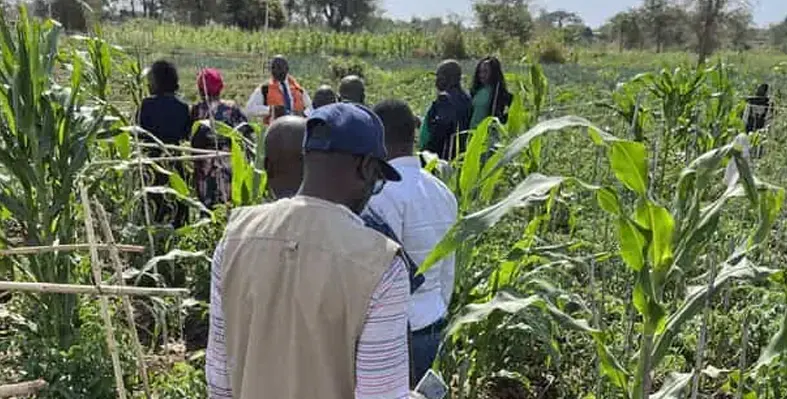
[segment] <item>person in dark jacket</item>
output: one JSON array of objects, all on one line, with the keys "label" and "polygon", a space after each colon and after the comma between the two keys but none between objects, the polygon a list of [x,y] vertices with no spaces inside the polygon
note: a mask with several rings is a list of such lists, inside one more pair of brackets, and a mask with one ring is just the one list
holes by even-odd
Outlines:
[{"label": "person in dark jacket", "polygon": [[436,87],[438,91],[437,97],[428,110],[421,129],[420,140],[420,149],[436,153],[441,159],[451,160],[464,151],[467,137],[464,133],[469,127],[472,110],[471,96],[462,88],[461,82],[462,74],[461,67],[456,60],[444,60],[438,67],[436,73]]},{"label": "person in dark jacket", "polygon": [[755,95],[747,98],[747,105],[744,116],[744,121],[746,124],[746,132],[749,133],[765,128],[771,116],[773,109],[768,93],[769,89],[769,84],[761,84],[756,90]]},{"label": "person in dark jacket", "polygon": [[361,104],[365,104],[365,83],[363,79],[356,75],[348,75],[341,79],[339,90],[339,95],[340,101]]},{"label": "person in dark jacket", "polygon": [[[175,94],[179,89],[179,80],[177,70],[173,64],[167,61],[159,60],[152,64],[147,75],[151,97],[143,99],[138,115],[138,125],[153,135],[157,140],[169,145],[177,145],[189,138],[192,122],[188,105],[179,99]],[[170,221],[175,228],[183,226],[188,218],[188,209],[183,203],[169,204],[161,194],[149,195],[156,206],[155,222],[160,224]],[[153,186],[169,186],[169,175],[155,172]],[[153,148],[146,153],[150,157],[159,157],[163,152],[159,149]],[[179,175],[184,176],[184,170],[181,163],[174,163],[172,166]],[[147,136],[141,136],[146,141],[156,141]],[[175,219],[168,220],[173,213]]]},{"label": "person in dark jacket", "polygon": [[512,94],[508,92],[505,79],[500,62],[496,57],[486,57],[477,64],[471,89],[473,110],[470,125],[470,129],[474,129],[485,119],[490,116],[497,117],[502,123],[506,123],[508,115],[508,109],[510,106],[513,98]]}]

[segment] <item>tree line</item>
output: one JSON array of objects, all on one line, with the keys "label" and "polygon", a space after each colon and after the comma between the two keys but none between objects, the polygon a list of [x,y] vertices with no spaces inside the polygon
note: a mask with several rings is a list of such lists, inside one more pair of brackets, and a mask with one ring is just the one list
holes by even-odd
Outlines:
[{"label": "tree line", "polygon": [[[787,19],[767,29],[755,29],[749,1],[743,0],[643,0],[639,6],[618,13],[595,31],[584,23],[580,15],[567,11],[534,10],[530,0],[479,0],[474,2],[474,29],[481,31],[494,48],[503,48],[506,42],[513,40],[526,44],[537,35],[550,34],[569,45],[598,42],[617,44],[621,50],[695,50],[702,60],[717,49],[724,47],[744,51],[756,45],[770,44],[787,52]],[[55,17],[69,29],[84,30],[92,19],[154,18],[198,25],[217,23],[253,30],[265,27],[276,29],[288,26],[321,27],[340,32],[414,30],[433,32],[463,24],[458,17],[421,19],[416,17],[408,21],[395,21],[385,17],[378,0],[28,0],[39,15]]]}]

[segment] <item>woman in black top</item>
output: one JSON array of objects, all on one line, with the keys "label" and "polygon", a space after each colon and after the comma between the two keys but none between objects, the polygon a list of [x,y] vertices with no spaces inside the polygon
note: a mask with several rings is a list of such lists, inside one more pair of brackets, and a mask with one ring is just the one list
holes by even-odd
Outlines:
[{"label": "woman in black top", "polygon": [[[138,125],[150,133],[165,144],[177,145],[189,138],[192,122],[188,105],[175,96],[179,86],[178,74],[174,64],[160,59],[152,64],[147,75],[151,97],[144,98],[138,114]],[[156,205],[155,222],[161,223],[167,222],[168,214],[175,213],[175,217],[171,222],[175,228],[185,225],[189,210],[182,203],[177,203],[174,210],[169,206],[161,195],[150,195]],[[169,177],[161,173],[155,173],[153,185],[158,186],[169,186]],[[150,157],[159,157],[163,152],[159,149],[150,149],[146,155]],[[173,165],[179,175],[185,177],[182,164],[178,162]],[[144,141],[154,141],[147,136],[143,136]]]}]

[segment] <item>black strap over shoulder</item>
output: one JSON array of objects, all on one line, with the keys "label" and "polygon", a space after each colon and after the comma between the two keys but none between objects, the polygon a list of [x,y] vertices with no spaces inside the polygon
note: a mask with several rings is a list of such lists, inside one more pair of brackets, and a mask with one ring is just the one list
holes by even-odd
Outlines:
[{"label": "black strap over shoulder", "polygon": [[267,107],[268,103],[267,98],[269,90],[269,84],[267,83],[265,83],[261,85],[261,91],[263,98],[263,105],[266,105]]}]

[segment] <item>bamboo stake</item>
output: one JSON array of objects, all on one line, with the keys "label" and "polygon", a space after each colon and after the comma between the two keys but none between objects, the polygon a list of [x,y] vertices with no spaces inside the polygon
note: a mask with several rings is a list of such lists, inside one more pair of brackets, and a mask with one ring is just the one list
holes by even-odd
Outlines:
[{"label": "bamboo stake", "polygon": [[[130,329],[133,343],[137,358],[137,364],[145,393],[147,399],[151,399],[152,395],[149,382],[147,369],[144,358],[144,353],[141,345],[136,327],[134,315],[134,311],[128,296],[124,295],[120,297]],[[95,200],[95,206],[97,217],[103,233],[104,238],[110,247],[109,254],[115,270],[116,279],[119,286],[124,286],[123,269],[118,250],[115,245],[114,236],[111,229],[106,212],[101,204]]]},{"label": "bamboo stake", "polygon": [[694,374],[692,378],[692,389],[690,399],[697,399],[700,381],[700,377],[703,360],[703,353],[706,345],[707,333],[710,316],[711,299],[713,295],[715,287],[716,269],[714,260],[709,256],[710,272],[708,287],[708,295],[706,298],[704,303],[703,316],[699,338],[698,340]]},{"label": "bamboo stake", "polygon": [[744,390],[745,382],[744,370],[746,369],[747,365],[747,349],[749,336],[748,327],[749,310],[747,309],[744,314],[742,325],[742,332],[741,355],[739,365],[739,373],[740,373],[738,381],[739,385],[736,394],[735,399],[742,399]]},{"label": "bamboo stake", "polygon": [[173,296],[186,296],[190,293],[187,289],[177,288],[162,288],[107,285],[102,285],[98,287],[90,285],[65,284],[9,281],[0,281],[0,291],[34,292],[39,293],[74,294],[96,295],[103,296],[118,296],[122,295],[137,296],[153,296],[158,297]]},{"label": "bamboo stake", "polygon": [[0,386],[0,398],[4,398],[20,396],[27,396],[32,395],[47,387],[48,383],[42,379],[37,380]]},{"label": "bamboo stake", "polygon": [[[164,148],[169,149],[197,154],[214,154],[217,153],[213,150],[208,150],[197,148],[182,146],[166,144],[165,143]],[[146,142],[142,142],[138,144],[145,148],[158,148],[162,146]],[[220,151],[219,154],[226,155],[231,155],[231,153],[227,152]]]},{"label": "bamboo stake", "polygon": [[[70,244],[68,245],[38,246],[30,247],[19,247],[0,250],[0,256],[21,255],[26,255],[53,252],[64,252],[84,250],[90,250],[90,244]],[[145,248],[141,246],[122,244],[118,244],[113,247],[109,245],[101,244],[96,244],[96,250],[109,250],[112,248],[120,252],[130,252],[139,253],[144,252]]]},{"label": "bamboo stake", "polygon": [[[151,230],[152,225],[151,221],[148,196],[144,193],[146,185],[144,175],[144,170],[142,160],[142,156],[143,156],[140,144],[138,129],[133,129],[134,137],[136,144],[136,149],[138,160],[138,171],[139,175],[141,192],[143,193],[142,198],[146,226],[146,230],[150,247],[150,256],[155,258],[155,244]],[[158,270],[157,265],[154,265],[153,273],[158,274]]]},{"label": "bamboo stake", "polygon": [[[109,311],[109,305],[107,296],[100,296],[99,298],[101,315],[104,322],[107,345],[111,356],[117,391],[119,399],[126,399],[127,397],[123,380],[123,375],[121,367],[117,345],[115,340],[114,331]],[[90,251],[91,261],[91,267],[96,288],[101,289],[102,276],[99,256],[95,244],[97,243],[93,227],[93,223],[88,195],[84,184],[80,184],[80,198],[84,207],[85,217],[85,225],[88,241],[91,245]]]},{"label": "bamboo stake", "polygon": [[[137,159],[140,163],[149,162],[174,161],[182,161],[205,160],[219,158],[225,158],[230,157],[230,154],[225,152],[218,153],[217,151],[211,154],[188,155],[178,156],[172,156],[148,158],[141,158]],[[98,161],[91,163],[91,166],[109,166],[127,163],[133,160],[108,160]]]}]

